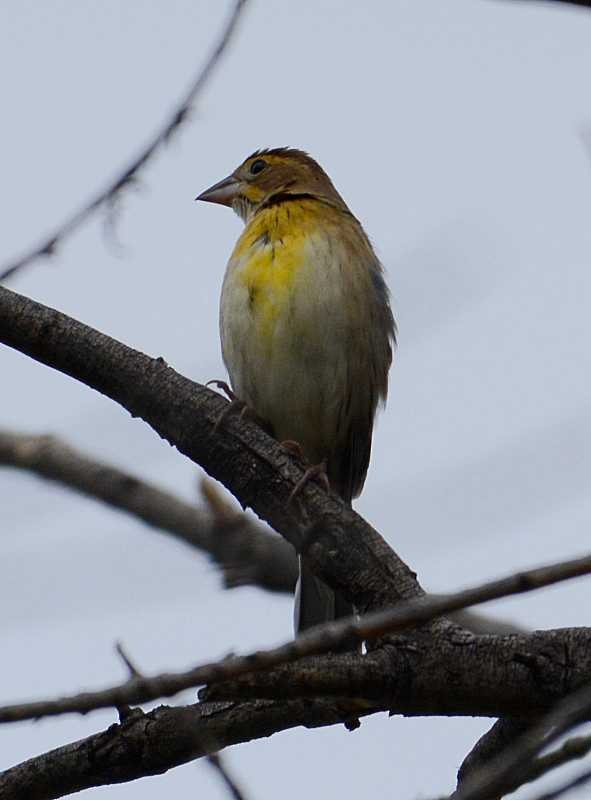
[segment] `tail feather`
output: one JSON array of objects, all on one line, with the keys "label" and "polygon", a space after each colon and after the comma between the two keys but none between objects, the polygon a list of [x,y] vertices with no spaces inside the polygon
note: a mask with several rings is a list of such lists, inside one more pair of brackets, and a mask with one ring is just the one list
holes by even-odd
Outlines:
[{"label": "tail feather", "polygon": [[341,617],[351,616],[356,612],[353,605],[315,576],[305,559],[299,556],[299,579],[296,587],[294,613],[294,624],[296,635],[301,633],[307,629]]}]

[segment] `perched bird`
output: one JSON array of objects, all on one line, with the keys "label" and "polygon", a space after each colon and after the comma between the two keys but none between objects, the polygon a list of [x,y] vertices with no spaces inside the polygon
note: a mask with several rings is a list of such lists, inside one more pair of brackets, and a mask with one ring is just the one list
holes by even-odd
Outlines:
[{"label": "perched bird", "polygon": [[[329,484],[348,503],[361,492],[368,468],[374,418],[378,404],[385,401],[396,330],[382,267],[364,230],[319,164],[305,152],[292,148],[262,149],[249,156],[233,173],[195,198],[232,207],[246,224],[234,248],[226,270],[221,296],[220,327],[223,356],[234,394],[267,423],[277,439],[295,441],[311,464],[324,462]],[[295,622],[296,632],[331,619],[352,614],[353,607],[313,575],[305,560],[300,559],[300,577],[296,599]]]}]

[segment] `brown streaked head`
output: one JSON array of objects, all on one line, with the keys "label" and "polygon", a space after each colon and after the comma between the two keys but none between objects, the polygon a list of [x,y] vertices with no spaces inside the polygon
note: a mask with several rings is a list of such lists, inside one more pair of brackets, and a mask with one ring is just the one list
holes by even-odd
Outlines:
[{"label": "brown streaked head", "polygon": [[284,147],[280,148],[259,150],[251,155],[230,175],[201,193],[196,199],[230,206],[246,221],[261,207],[269,204],[304,196],[316,198],[347,211],[347,206],[324,171],[316,161],[306,153],[297,149]]}]

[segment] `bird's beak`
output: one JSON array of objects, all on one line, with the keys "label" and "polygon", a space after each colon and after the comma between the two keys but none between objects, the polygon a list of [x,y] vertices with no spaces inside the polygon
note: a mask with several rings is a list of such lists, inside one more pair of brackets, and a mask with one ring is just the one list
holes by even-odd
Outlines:
[{"label": "bird's beak", "polygon": [[196,197],[195,200],[210,202],[224,205],[231,206],[234,200],[239,194],[241,183],[234,175],[230,175],[207,189]]}]

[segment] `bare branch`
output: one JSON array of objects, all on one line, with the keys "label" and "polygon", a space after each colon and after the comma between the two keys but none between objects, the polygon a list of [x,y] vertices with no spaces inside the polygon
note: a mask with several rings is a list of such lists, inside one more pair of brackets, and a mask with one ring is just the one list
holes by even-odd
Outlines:
[{"label": "bare branch", "polygon": [[228,771],[224,761],[219,753],[214,753],[207,756],[208,763],[212,766],[219,775],[233,800],[246,800],[246,797],[242,790],[233,778]]},{"label": "bare branch", "polygon": [[[516,790],[527,783],[531,783],[555,769],[566,764],[584,757],[591,751],[591,736],[569,738],[562,746],[551,752],[534,760],[528,767],[525,775],[516,773],[514,782],[512,786],[506,785],[505,793],[512,792]],[[494,744],[492,753],[483,753],[483,758],[468,762],[464,762],[468,768],[468,772],[462,776],[460,780],[465,780],[467,776],[473,774],[501,750],[503,749],[502,744],[508,748],[513,740],[527,729],[527,723],[522,720],[515,726],[514,721],[508,720],[510,724]],[[499,719],[493,729],[498,729],[507,721]],[[568,788],[573,788],[568,783]],[[548,796],[544,794],[544,799]]]},{"label": "bare branch", "polygon": [[256,523],[247,515],[235,511],[225,502],[213,484],[204,484],[203,493],[211,512],[207,513],[135,475],[82,454],[53,436],[23,434],[0,429],[0,465],[15,467],[29,471],[138,517],[150,526],[169,533],[185,543],[209,554],[220,567],[227,587],[233,587],[252,584],[271,591],[293,592],[297,576],[297,561],[293,548],[284,540]]},{"label": "bare branch", "polygon": [[527,782],[533,781],[553,770],[570,762],[582,758],[591,752],[591,736],[582,736],[569,738],[561,747],[545,755],[538,758],[533,764],[528,775]]},{"label": "bare branch", "polygon": [[160,707],[144,715],[133,717],[121,724],[111,725],[107,730],[33,758],[0,774],[0,797],[4,800],[50,800],[91,787],[124,782],[151,775],[160,774],[174,767],[204,756],[209,752],[299,726],[312,727],[342,723],[351,713],[344,701],[297,701],[236,703],[212,703],[176,708]]},{"label": "bare branch", "polygon": [[[344,642],[352,640],[366,640],[414,628],[451,611],[478,603],[533,590],[591,572],[591,555],[583,558],[535,569],[455,593],[434,598],[425,597],[399,604],[394,608],[368,615],[360,620],[352,619],[334,622],[311,630],[298,638],[275,648],[204,664],[187,671],[153,676],[132,676],[127,682],[100,691],[83,693],[58,699],[0,707],[0,722],[10,722],[74,712],[85,713],[100,708],[144,703],[162,697],[169,697],[187,688],[207,684],[219,684],[244,675],[291,663],[306,656],[318,655],[336,649]],[[307,692],[314,694],[329,694],[333,691],[346,697],[347,691],[336,680],[333,660],[331,668],[319,673],[320,685],[310,676],[306,678]],[[358,668],[362,677],[369,671],[370,661],[360,656],[352,656],[346,663],[349,669],[345,680],[353,687],[352,669]]]},{"label": "bare branch", "polygon": [[[149,525],[173,535],[188,544],[209,554],[221,569],[226,589],[251,584],[270,591],[293,593],[298,573],[295,551],[285,540],[257,524],[247,515],[237,511],[224,498],[214,482],[204,479],[201,484],[201,492],[211,513],[205,513],[175,496],[119,468],[81,454],[55,436],[23,434],[0,429],[0,464],[26,470],[138,517]],[[459,625],[479,634],[525,633],[525,628],[462,609],[451,617]]]},{"label": "bare branch", "polygon": [[529,780],[530,775],[538,775],[539,760],[535,759],[539,752],[571,729],[588,720],[591,709],[591,687],[587,684],[563,700],[548,714],[543,717],[506,750],[467,779],[453,796],[453,800],[492,800],[510,791]]},{"label": "bare branch", "polygon": [[117,653],[123,662],[132,678],[141,678],[143,673],[139,670],[126,652],[121,642],[115,642],[115,649]]},{"label": "bare branch", "polygon": [[458,771],[458,786],[462,785],[468,777],[474,774],[499,753],[503,751],[525,731],[530,723],[526,720],[519,720],[508,718],[500,718],[479,740],[463,761]]},{"label": "bare branch", "polygon": [[238,23],[239,17],[248,0],[236,0],[234,7],[218,41],[206,62],[197,75],[183,99],[152,138],[146,147],[104,188],[91,198],[84,206],[73,213],[39,243],[17,259],[6,264],[0,271],[0,282],[4,281],[43,256],[48,256],[54,254],[58,245],[81,226],[97,209],[106,206],[110,208],[122,189],[137,180],[138,174],[167,141],[168,142],[188,118],[198,96],[202,91],[231,40]]},{"label": "bare branch", "polygon": [[[569,5],[582,7],[591,8],[591,0],[533,0],[533,2],[540,4],[550,3],[555,4]],[[532,0],[508,0],[513,3],[518,2],[518,3],[525,2],[532,2]]]},{"label": "bare branch", "polygon": [[168,366],[162,358],[152,359],[54,310],[0,287],[0,340],[42,362],[75,378],[119,402],[134,416],[140,416],[160,434],[211,475],[226,485],[244,507],[250,506],[297,549],[305,551],[308,562],[317,573],[354,603],[362,613],[395,604],[399,599],[423,595],[415,575],[375,530],[337,496],[310,482],[299,495],[296,503],[288,504],[288,499],[304,473],[304,466],[254,423],[229,416],[216,430],[216,424],[227,403],[220,395],[185,378]]},{"label": "bare branch", "polygon": [[[494,713],[517,711],[536,715],[554,705],[558,694],[587,679],[591,671],[589,635],[583,630],[540,632],[527,637],[451,637],[447,640],[426,634],[395,643],[362,657],[335,655],[320,662],[315,674],[329,677],[333,666],[343,687],[348,674],[356,678],[355,666],[366,660],[369,672],[382,669],[382,702],[373,702],[357,697],[314,698],[296,699],[288,687],[278,701],[259,700],[248,702],[209,702],[186,708],[160,708],[148,714],[131,716],[123,725],[112,725],[107,731],[33,759],[0,775],[0,797],[4,800],[45,800],[85,788],[161,773],[177,765],[232,744],[266,736],[299,725],[311,727],[348,723],[351,718],[389,709],[408,714]],[[299,670],[303,680],[314,671],[303,661],[283,669]],[[566,651],[573,660],[567,666],[559,661]],[[497,671],[485,673],[496,658]],[[415,665],[422,657],[424,663],[418,672]]]},{"label": "bare branch", "polygon": [[591,770],[586,770],[556,789],[533,798],[533,800],[556,800],[574,789],[582,787],[591,781]]}]

